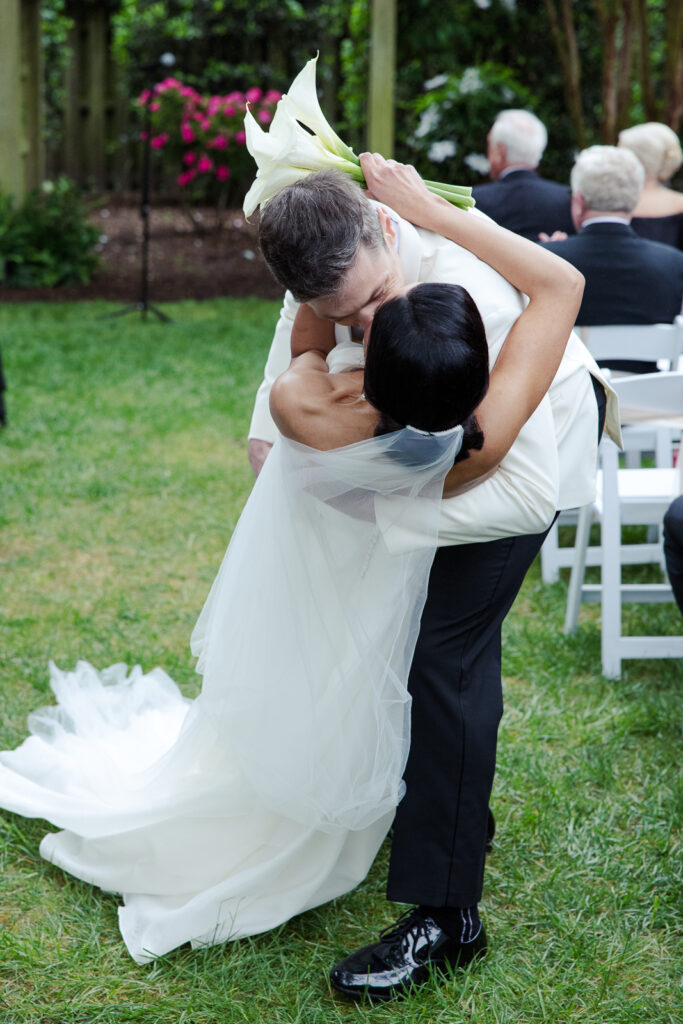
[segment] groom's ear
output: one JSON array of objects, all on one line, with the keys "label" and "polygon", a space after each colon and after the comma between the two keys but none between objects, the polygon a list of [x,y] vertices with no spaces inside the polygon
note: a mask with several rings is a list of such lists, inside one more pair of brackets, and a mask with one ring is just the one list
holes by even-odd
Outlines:
[{"label": "groom's ear", "polygon": [[394,226],[386,210],[382,207],[377,207],[377,215],[387,247],[392,250],[396,247],[397,237]]}]

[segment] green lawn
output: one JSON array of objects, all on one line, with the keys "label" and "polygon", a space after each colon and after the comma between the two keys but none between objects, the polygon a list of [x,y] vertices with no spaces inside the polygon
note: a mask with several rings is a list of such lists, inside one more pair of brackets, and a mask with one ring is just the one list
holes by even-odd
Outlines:
[{"label": "green lawn", "polygon": [[[116,900],[43,863],[36,852],[46,824],[0,813],[0,1024],[126,1024],[322,1024],[351,1021],[499,1024],[608,1024],[681,1022],[681,903],[680,722],[681,666],[671,661],[627,662],[621,682],[609,682],[601,677],[598,608],[582,608],[579,631],[570,639],[561,633],[567,581],[546,587],[535,565],[504,627],[505,707],[494,801],[499,833],[489,864],[482,912],[492,940],[487,961],[443,986],[431,985],[405,1002],[369,1010],[332,998],[326,983],[328,966],[396,916],[383,897],[387,849],[360,889],[263,936],[201,951],[182,948],[150,966],[135,966],[126,953],[117,930]],[[188,638],[251,485],[245,438],[253,397],[278,310],[274,303],[223,300],[170,306],[173,324],[142,323],[137,315],[108,321],[97,318],[110,307],[96,304],[0,307],[0,342],[8,383],[9,427],[0,434],[0,747],[12,747],[24,739],[27,712],[48,700],[47,660],[67,668],[83,657],[100,667],[119,661],[163,666],[189,696],[198,692]],[[672,632],[680,629],[679,613],[669,605],[633,609],[629,622]]]}]

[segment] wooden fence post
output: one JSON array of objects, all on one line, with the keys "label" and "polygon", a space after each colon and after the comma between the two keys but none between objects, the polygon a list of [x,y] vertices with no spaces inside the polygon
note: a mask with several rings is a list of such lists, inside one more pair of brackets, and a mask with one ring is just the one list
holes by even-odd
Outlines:
[{"label": "wooden fence post", "polygon": [[21,35],[21,15],[20,0],[4,0],[0,5],[0,189],[19,199],[23,196],[25,185],[24,155],[26,150],[26,143],[23,135],[22,116]]},{"label": "wooden fence post", "polygon": [[66,100],[64,114],[64,168],[67,175],[82,185],[89,184],[104,191],[109,185],[107,143],[111,134],[116,132],[116,103],[112,96],[113,77],[109,43],[110,21],[110,8],[106,5],[83,5],[73,0],[66,9],[73,22],[67,41],[72,53],[66,74]]},{"label": "wooden fence post", "polygon": [[25,141],[24,156],[24,186],[29,189],[39,186],[45,180],[45,150],[44,127],[43,86],[43,66],[41,40],[41,23],[40,0],[21,0],[21,21],[20,25],[21,45],[21,85],[23,105],[23,128]]}]

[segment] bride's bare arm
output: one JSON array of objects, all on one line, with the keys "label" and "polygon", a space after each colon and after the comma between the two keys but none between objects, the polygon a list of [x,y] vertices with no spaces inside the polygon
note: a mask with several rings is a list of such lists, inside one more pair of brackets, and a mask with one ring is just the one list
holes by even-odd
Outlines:
[{"label": "bride's bare arm", "polygon": [[270,411],[280,432],[290,439],[320,450],[328,450],[357,442],[373,436],[379,415],[369,403],[361,399],[362,385],[362,371],[353,371],[342,374],[330,374],[323,353],[310,350],[292,360],[289,368],[274,381],[270,396]]},{"label": "bride's bare arm", "polygon": [[295,318],[291,334],[291,353],[293,359],[308,351],[315,351],[325,356],[331,351],[335,344],[334,329],[334,324],[330,321],[319,318],[308,305],[301,303]]},{"label": "bride's bare arm", "polygon": [[483,448],[453,468],[446,480],[444,494],[450,496],[495,468],[510,448],[520,430],[545,395],[559,366],[580,305],[584,282],[583,276],[570,264],[539,246],[498,226],[489,220],[461,210],[429,192],[413,167],[386,160],[375,154],[362,154],[361,161],[370,196],[389,205],[408,221],[447,237],[466,248],[500,273],[515,287],[528,295],[530,302],[510,331],[491,374],[489,391],[475,412],[485,438]]}]

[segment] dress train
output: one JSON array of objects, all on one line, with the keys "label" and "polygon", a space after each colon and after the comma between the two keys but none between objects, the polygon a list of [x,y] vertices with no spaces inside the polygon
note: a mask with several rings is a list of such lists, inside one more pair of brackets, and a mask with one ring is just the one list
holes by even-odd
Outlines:
[{"label": "dress train", "polygon": [[[130,955],[140,964],[190,941],[195,947],[259,933],[353,888],[365,877],[389,827],[400,795],[409,739],[408,673],[437,537],[441,485],[461,440],[460,428],[444,436],[425,436],[409,429],[331,452],[318,452],[280,438],[269,457],[241,517],[191,640],[203,678],[201,696],[189,702],[163,671],[113,666],[100,672],[80,661],[72,673],[49,667],[57,704],[29,715],[30,736],[17,750],[0,753],[0,806],[23,815],[48,819],[61,830],[42,839],[41,855],[75,876],[124,897],[118,921]],[[403,525],[418,518],[421,526],[419,545],[393,544]]]}]

